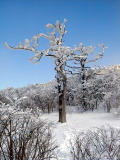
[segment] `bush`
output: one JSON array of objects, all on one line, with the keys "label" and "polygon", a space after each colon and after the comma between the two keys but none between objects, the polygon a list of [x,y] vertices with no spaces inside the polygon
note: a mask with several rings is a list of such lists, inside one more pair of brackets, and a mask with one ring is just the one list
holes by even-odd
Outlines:
[{"label": "bush", "polygon": [[46,123],[36,119],[31,113],[31,115],[27,113],[22,114],[19,112],[17,113],[6,114],[4,113],[2,117],[1,115],[0,122],[0,160],[45,160],[56,159],[56,155],[55,151],[57,147],[54,142],[52,137],[51,130],[51,126],[47,124]]},{"label": "bush", "polygon": [[73,160],[120,160],[120,130],[112,128],[112,127],[107,128],[103,127],[105,128],[98,128],[94,131],[89,131],[86,133],[79,133],[79,134],[75,136],[73,140],[70,140],[70,152]]}]

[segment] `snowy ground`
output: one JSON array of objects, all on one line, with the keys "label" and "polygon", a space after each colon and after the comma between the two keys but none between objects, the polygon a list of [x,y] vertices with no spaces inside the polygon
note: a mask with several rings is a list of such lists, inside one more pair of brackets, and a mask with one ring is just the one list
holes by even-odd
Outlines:
[{"label": "snowy ground", "polygon": [[58,113],[44,114],[41,118],[49,122],[53,122],[55,125],[54,132],[55,138],[59,147],[58,153],[59,157],[60,160],[67,160],[70,155],[69,154],[69,150],[68,146],[70,137],[72,137],[74,133],[76,133],[80,131],[84,131],[88,129],[91,129],[95,127],[99,127],[107,125],[107,126],[110,125],[110,126],[120,128],[120,117],[117,115],[110,113],[104,113],[98,112],[100,113],[95,112],[91,112],[87,113],[68,113],[67,116],[67,123],[62,123],[64,124],[58,123]]}]

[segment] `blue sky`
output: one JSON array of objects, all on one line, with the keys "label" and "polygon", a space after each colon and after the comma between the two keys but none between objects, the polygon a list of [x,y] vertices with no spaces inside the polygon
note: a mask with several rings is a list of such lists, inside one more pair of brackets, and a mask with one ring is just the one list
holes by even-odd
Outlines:
[{"label": "blue sky", "polygon": [[[32,57],[32,53],[18,50],[10,50],[3,45],[7,41],[11,45],[17,45],[18,42],[23,42],[25,38],[30,38],[34,35],[38,33],[42,32],[46,33],[46,29],[45,25],[48,23],[55,23],[57,19],[62,22],[65,17],[67,19],[66,28],[68,32],[67,33],[64,39],[65,41],[65,45],[74,46],[75,44],[78,45],[81,41],[86,45],[93,45],[97,46],[97,44],[102,43],[109,47],[105,52],[105,56],[100,61],[97,65],[106,66],[116,64],[120,64],[120,0],[0,0],[0,90],[11,86],[14,87],[20,87],[25,86],[30,84],[47,82],[50,80],[54,79],[55,74],[54,69],[54,65],[52,60],[46,58],[41,60],[39,64],[35,65],[28,61],[29,58]],[[40,45],[41,48],[46,48],[48,44],[47,45],[46,41],[41,40]]]}]

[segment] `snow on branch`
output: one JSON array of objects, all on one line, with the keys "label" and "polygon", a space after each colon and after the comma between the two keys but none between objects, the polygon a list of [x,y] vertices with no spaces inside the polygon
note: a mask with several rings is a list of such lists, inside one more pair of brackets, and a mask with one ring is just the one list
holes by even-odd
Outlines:
[{"label": "snow on branch", "polygon": [[103,56],[104,52],[104,49],[106,48],[108,48],[103,45],[104,44],[99,44],[99,47],[103,48],[101,49],[103,50],[99,53],[98,54],[96,57],[91,60],[87,61],[86,61],[88,58],[89,54],[93,54],[95,50],[96,47],[90,46],[86,47],[82,45],[84,44],[80,43],[78,47],[76,46],[74,47],[74,51],[73,55],[72,55],[75,60],[78,61],[84,60],[86,63],[93,62],[99,59]]},{"label": "snow on branch", "polygon": [[91,55],[94,54],[96,47],[91,46],[85,47],[81,42],[78,47],[76,46],[74,46],[74,50],[71,54],[71,58],[72,56],[71,60],[74,62],[70,63],[69,63],[65,66],[68,68],[72,70],[72,71],[69,72],[74,73],[72,72],[76,73],[74,72],[75,70],[77,75],[78,74],[80,73],[80,69],[84,68],[85,69],[90,67],[86,67],[86,64],[93,62],[95,62],[99,60],[99,59],[103,57],[105,48],[108,48],[106,47],[102,44],[99,44],[100,49],[101,47],[101,52],[100,52],[95,56],[91,59],[89,57],[90,53]]},{"label": "snow on branch", "polygon": [[[66,32],[65,27],[66,19],[64,19],[63,23],[60,24],[60,23],[57,19],[56,24],[47,24],[46,26],[48,30],[48,32],[47,34],[41,33],[33,36],[30,40],[26,38],[24,41],[24,43],[18,43],[18,45],[14,47],[15,46],[12,46],[7,43],[5,43],[6,47],[12,49],[14,49],[19,50],[17,49],[30,51],[36,54],[29,60],[34,60],[34,63],[38,63],[43,56],[47,56],[53,58],[55,58],[55,64],[58,68],[59,69],[61,65],[62,65],[67,61],[70,54],[71,53],[73,52],[72,49],[69,48],[71,47],[63,46],[63,38]],[[50,45],[48,49],[43,50],[39,50],[38,48],[39,44],[39,40],[41,36],[42,37],[48,40]]]},{"label": "snow on branch", "polygon": [[99,54],[92,59],[87,61],[86,62],[86,63],[95,62],[99,60],[99,59],[103,57],[105,48],[109,48],[103,45],[105,44],[100,44],[98,45],[101,49],[101,52],[97,53]]}]

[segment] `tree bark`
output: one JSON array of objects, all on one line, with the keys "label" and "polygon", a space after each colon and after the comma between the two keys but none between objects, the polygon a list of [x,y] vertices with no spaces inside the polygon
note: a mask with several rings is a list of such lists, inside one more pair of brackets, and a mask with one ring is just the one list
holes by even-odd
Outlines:
[{"label": "tree bark", "polygon": [[60,73],[58,73],[62,75],[60,76],[62,76],[60,82],[61,80],[61,86],[59,81],[58,85],[58,95],[59,93],[58,99],[59,113],[59,122],[64,123],[66,122],[66,75]]}]

